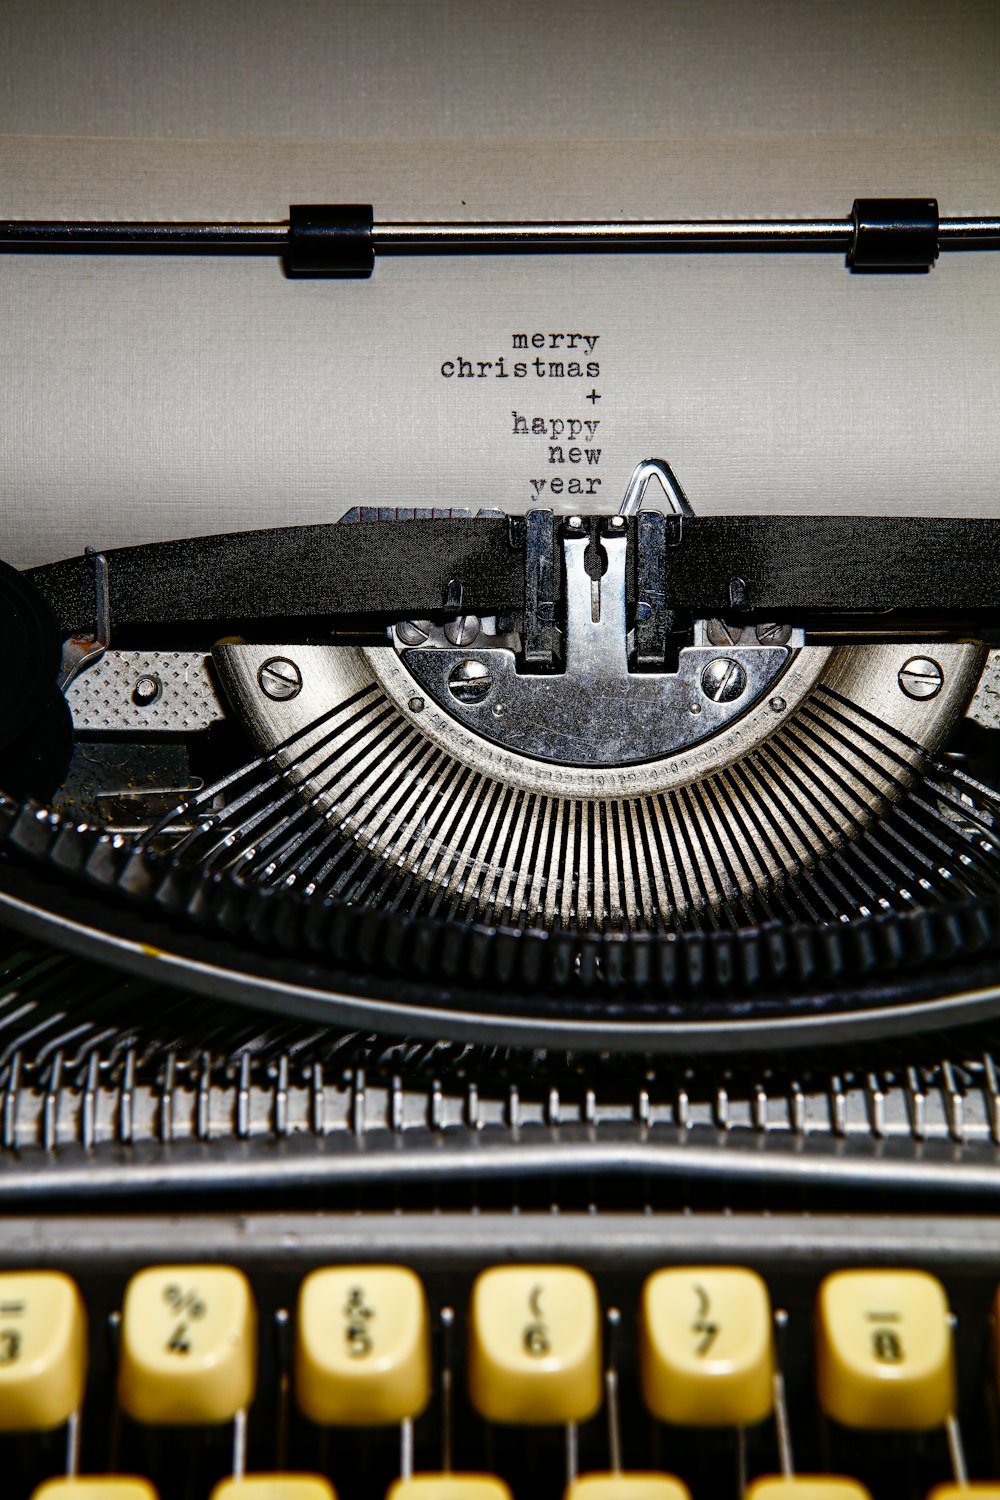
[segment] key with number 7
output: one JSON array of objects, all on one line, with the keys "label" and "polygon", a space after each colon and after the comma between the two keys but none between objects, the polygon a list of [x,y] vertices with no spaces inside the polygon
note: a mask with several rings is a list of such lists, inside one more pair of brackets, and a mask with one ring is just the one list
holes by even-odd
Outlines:
[{"label": "key with number 7", "polygon": [[646,1404],[658,1419],[676,1424],[700,1426],[748,1426],[763,1420],[771,1411],[774,1368],[771,1307],[766,1285],[753,1270],[727,1267],[681,1267],[659,1271],[648,1279],[643,1290],[640,1318],[642,1388]]}]

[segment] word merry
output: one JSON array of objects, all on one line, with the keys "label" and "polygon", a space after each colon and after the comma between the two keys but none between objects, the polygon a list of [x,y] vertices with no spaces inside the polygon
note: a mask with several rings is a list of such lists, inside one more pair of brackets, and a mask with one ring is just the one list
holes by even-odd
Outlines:
[{"label": "word merry", "polygon": [[539,332],[530,334],[512,334],[512,348],[517,349],[528,349],[530,337],[530,347],[558,349],[564,345],[569,349],[576,349],[580,343],[585,345],[588,353],[592,353],[600,336],[576,333],[551,333],[547,335]]}]

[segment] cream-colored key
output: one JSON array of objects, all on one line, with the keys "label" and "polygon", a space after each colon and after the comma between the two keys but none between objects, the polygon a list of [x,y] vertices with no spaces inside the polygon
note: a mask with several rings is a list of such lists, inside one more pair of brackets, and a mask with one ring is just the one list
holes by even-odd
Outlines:
[{"label": "cream-colored key", "polygon": [[680,1480],[667,1474],[649,1473],[609,1472],[587,1474],[572,1481],[565,1490],[563,1500],[691,1500],[689,1488]]},{"label": "cream-colored key", "polygon": [[89,1476],[49,1480],[34,1491],[31,1500],[158,1500],[157,1491],[149,1481],[140,1477],[107,1475],[103,1476]]},{"label": "cream-colored key", "polygon": [[954,1357],[949,1308],[943,1287],[932,1275],[917,1271],[858,1270],[833,1273],[820,1286],[817,1311],[818,1386],[821,1405],[829,1415],[846,1426],[869,1429],[927,1430],[942,1424],[953,1410],[955,1397]]},{"label": "cream-colored key", "polygon": [[492,1475],[465,1473],[427,1473],[396,1481],[387,1493],[386,1500],[512,1500],[511,1491],[504,1481]]},{"label": "cream-colored key", "polygon": [[336,1493],[329,1481],[318,1475],[276,1472],[250,1475],[222,1480],[212,1491],[211,1500],[337,1500]]},{"label": "cream-colored key", "polygon": [[1000,1500],[1000,1484],[971,1482],[966,1484],[946,1483],[936,1487],[927,1495],[926,1500]]},{"label": "cream-colored key", "polygon": [[774,1368],[771,1304],[767,1288],[756,1272],[740,1268],[692,1267],[659,1271],[646,1280],[641,1301],[640,1330],[642,1391],[648,1408],[662,1421],[693,1426],[746,1427],[764,1420],[771,1412]]},{"label": "cream-colored key", "polygon": [[365,1425],[394,1424],[420,1415],[430,1398],[429,1317],[422,1283],[412,1271],[398,1266],[354,1266],[319,1270],[306,1277],[299,1295],[296,1342],[296,1389],[299,1407],[315,1422],[334,1425]]},{"label": "cream-colored key", "polygon": [[213,1424],[229,1421],[253,1399],[256,1377],[256,1310],[250,1286],[241,1271],[226,1266],[180,1265],[152,1267],[133,1276],[127,1287],[122,1310],[118,1393],[122,1408],[137,1421],[153,1424]]},{"label": "cream-colored key", "polygon": [[62,1273],[42,1271],[0,1274],[0,1432],[52,1429],[62,1425],[81,1406],[86,1381],[87,1341],[86,1312],[76,1284]]},{"label": "cream-colored key", "polygon": [[475,1408],[490,1421],[531,1425],[562,1424],[587,1420],[600,1407],[602,1388],[600,1314],[597,1290],[591,1277],[579,1269],[562,1266],[497,1267],[480,1274],[473,1288],[469,1325],[469,1392]]},{"label": "cream-colored key", "polygon": [[765,1477],[751,1483],[744,1494],[744,1500],[872,1500],[869,1491],[855,1480],[833,1476],[814,1475],[790,1477]]}]

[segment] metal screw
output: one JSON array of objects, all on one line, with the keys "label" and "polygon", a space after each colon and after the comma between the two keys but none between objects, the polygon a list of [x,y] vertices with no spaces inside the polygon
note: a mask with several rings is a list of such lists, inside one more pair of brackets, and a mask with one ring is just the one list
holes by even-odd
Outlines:
[{"label": "metal screw", "polygon": [[483,662],[471,659],[459,663],[453,668],[449,676],[449,689],[458,702],[465,704],[477,704],[482,702],[492,690],[494,684],[492,672]]},{"label": "metal screw", "polygon": [[454,646],[467,647],[473,644],[480,632],[480,622],[479,617],[473,614],[461,615],[445,624],[444,633],[448,641]]},{"label": "metal screw", "polygon": [[577,515],[571,515],[567,520],[566,524],[569,529],[576,530],[582,529],[583,525],[583,518]]},{"label": "metal screw", "polygon": [[743,693],[746,687],[746,672],[738,662],[726,657],[720,657],[710,662],[704,669],[701,679],[702,690],[710,700],[720,703],[729,703],[738,699]]},{"label": "metal screw", "polygon": [[779,696],[769,699],[769,705],[773,712],[780,713],[784,712],[787,706],[785,699]]},{"label": "metal screw", "polygon": [[789,641],[793,628],[787,624],[770,622],[758,624],[756,628],[756,637],[760,644],[770,646],[783,646]]},{"label": "metal screw", "polygon": [[943,683],[943,673],[939,664],[931,658],[914,657],[905,662],[898,673],[898,684],[904,694],[913,699],[926,700],[934,697],[940,690]]},{"label": "metal screw", "polygon": [[506,705],[498,702],[493,707],[491,711],[494,718],[499,720],[505,717],[507,710]]},{"label": "metal screw", "polygon": [[417,713],[422,712],[425,706],[425,701],[423,697],[419,696],[414,696],[408,699],[408,707],[412,713]]},{"label": "metal screw", "polygon": [[150,706],[158,700],[162,692],[162,684],[159,678],[153,674],[140,676],[135,683],[132,694],[133,702],[138,706],[144,707]]},{"label": "metal screw", "polygon": [[302,690],[302,679],[300,671],[294,662],[285,657],[272,657],[263,662],[258,670],[258,683],[262,692],[272,700],[283,701],[293,698]]},{"label": "metal screw", "polygon": [[429,622],[410,620],[405,620],[397,625],[396,630],[397,637],[407,646],[418,646],[427,640],[429,632]]},{"label": "metal screw", "polygon": [[616,529],[622,529],[625,525],[625,518],[619,515],[611,517],[610,524],[611,528]]},{"label": "metal screw", "polygon": [[710,619],[707,624],[706,631],[707,637],[711,644],[721,646],[736,646],[742,638],[744,631],[741,625],[729,623],[721,619]]}]

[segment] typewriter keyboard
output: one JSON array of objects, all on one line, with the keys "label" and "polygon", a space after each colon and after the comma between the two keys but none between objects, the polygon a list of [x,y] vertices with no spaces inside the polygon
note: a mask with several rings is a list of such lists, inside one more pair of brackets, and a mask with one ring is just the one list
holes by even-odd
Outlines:
[{"label": "typewriter keyboard", "polygon": [[1000,1278],[1000,1221],[956,1218],[943,1223],[755,1215],[250,1215],[228,1219],[188,1214],[176,1218],[0,1220],[0,1493],[12,1500],[503,1500],[538,1496],[590,1500],[955,1500],[965,1495],[1000,1498],[996,1301]]}]

